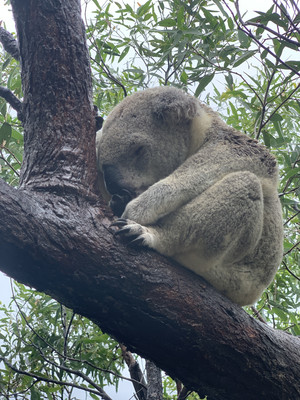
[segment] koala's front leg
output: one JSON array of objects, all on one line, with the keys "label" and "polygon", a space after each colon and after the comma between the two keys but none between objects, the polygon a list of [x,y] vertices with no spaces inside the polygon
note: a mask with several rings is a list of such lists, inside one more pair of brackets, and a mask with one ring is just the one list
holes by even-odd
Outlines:
[{"label": "koala's front leg", "polygon": [[[181,199],[180,194],[173,186],[166,182],[168,178],[166,178],[151,186],[144,192],[136,198],[130,201],[127,205],[121,217],[121,218],[131,220],[142,225],[151,225],[156,223],[159,219],[175,210],[180,203]],[[176,204],[171,204],[171,199],[176,194]]]},{"label": "koala's front leg", "polygon": [[[263,221],[263,206],[262,191],[260,183],[256,176],[248,172],[232,173],[225,177],[219,182],[186,204],[149,225],[142,223],[138,220],[122,218],[113,224],[120,227],[119,234],[136,243],[152,248],[165,255],[171,256],[188,251],[197,251],[199,259],[214,257],[232,262],[243,257],[248,252],[252,252],[261,236]],[[134,203],[138,198],[128,204]],[[144,208],[145,214],[148,209]]]}]

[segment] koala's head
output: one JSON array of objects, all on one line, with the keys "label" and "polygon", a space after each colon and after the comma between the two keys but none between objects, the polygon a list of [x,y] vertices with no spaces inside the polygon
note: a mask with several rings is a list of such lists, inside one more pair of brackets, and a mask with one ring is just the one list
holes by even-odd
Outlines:
[{"label": "koala's head", "polygon": [[97,147],[98,165],[103,174],[106,187],[108,191],[112,196],[111,206],[117,215],[122,213],[123,209],[128,202],[159,180],[167,176],[188,158],[191,139],[190,131],[192,122],[198,112],[198,101],[193,97],[176,88],[166,87],[161,87],[138,92],[126,98],[111,111],[97,137]]}]

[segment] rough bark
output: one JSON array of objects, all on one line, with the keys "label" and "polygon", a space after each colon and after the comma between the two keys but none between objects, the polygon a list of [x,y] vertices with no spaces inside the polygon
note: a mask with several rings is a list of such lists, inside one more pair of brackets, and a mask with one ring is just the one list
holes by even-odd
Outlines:
[{"label": "rough bark", "polygon": [[115,239],[109,227],[112,215],[100,202],[97,192],[94,142],[95,136],[95,121],[91,98],[91,83],[87,52],[79,8],[79,0],[12,0],[19,40],[24,98],[25,153],[20,189],[15,189],[0,181],[0,238],[1,270],[16,279],[52,296],[77,312],[89,318],[132,350],[152,361],[202,396],[207,395],[213,400],[258,399],[300,399],[300,383],[299,374],[300,348],[298,338],[276,331],[252,318],[241,309],[224,298],[199,277],[151,251],[129,248]]}]

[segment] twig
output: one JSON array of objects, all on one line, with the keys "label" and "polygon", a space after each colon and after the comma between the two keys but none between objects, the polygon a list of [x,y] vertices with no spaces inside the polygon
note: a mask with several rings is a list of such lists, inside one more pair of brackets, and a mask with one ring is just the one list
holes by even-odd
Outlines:
[{"label": "twig", "polygon": [[288,219],[285,221],[284,225],[286,225],[293,219],[297,216],[299,215],[300,211],[297,212],[297,213],[293,215]]},{"label": "twig", "polygon": [[[297,32],[300,33],[300,31],[296,25],[294,23],[292,19],[291,19],[289,14],[285,12],[285,10],[281,7],[282,6],[278,4],[276,0],[273,0],[273,2],[282,12],[287,18],[288,19],[290,23]],[[293,2],[293,4],[295,7],[298,13],[300,12],[295,2]]]},{"label": "twig", "polygon": [[261,128],[263,128],[269,121],[274,114],[290,99],[295,93],[296,92],[300,89],[300,83],[299,83],[296,88],[292,90],[290,94],[277,106],[269,116],[267,120],[262,124]]},{"label": "twig", "polygon": [[4,146],[0,144],[0,159],[2,159],[15,174],[16,174],[19,178],[20,174],[12,165],[8,160],[6,157],[4,157],[2,150],[4,150],[11,154],[10,155],[14,157],[14,158],[20,166],[20,163],[18,159],[15,156],[9,149]]},{"label": "twig", "polygon": [[186,400],[188,396],[193,392],[191,391],[185,387],[183,387],[179,395],[177,400]]},{"label": "twig", "polygon": [[[267,86],[264,97],[263,101],[262,110],[260,121],[260,125],[256,136],[256,139],[258,139],[262,130],[263,125],[264,127],[264,122],[263,122],[266,110],[266,106],[268,102],[268,97],[271,84],[272,81],[275,75],[275,69],[273,69],[271,75],[269,79],[268,78]],[[270,118],[269,116],[268,120]]]},{"label": "twig", "polygon": [[297,280],[300,281],[300,278],[292,272],[284,261],[283,262],[284,266],[289,273]]},{"label": "twig", "polygon": [[251,310],[253,311],[254,315],[255,316],[259,319],[258,320],[266,324],[267,323],[262,317],[260,314],[260,312],[253,306],[251,306]]},{"label": "twig", "polygon": [[300,240],[292,246],[288,251],[283,254],[286,255],[290,253],[296,248],[300,245]]},{"label": "twig", "polygon": [[288,38],[280,33],[273,30],[267,26],[263,24],[259,23],[252,22],[248,22],[243,26],[247,26],[249,25],[254,26],[260,28],[262,28],[267,31],[289,43],[298,47],[300,47],[300,42],[298,42]]}]

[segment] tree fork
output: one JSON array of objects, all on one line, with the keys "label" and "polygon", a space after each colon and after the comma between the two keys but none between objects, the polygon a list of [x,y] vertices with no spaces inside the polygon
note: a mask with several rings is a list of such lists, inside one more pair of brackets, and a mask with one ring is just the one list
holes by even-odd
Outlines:
[{"label": "tree fork", "polygon": [[25,154],[20,189],[14,189],[0,180],[0,236],[1,270],[18,280],[50,295],[74,310],[96,322],[100,327],[139,354],[152,361],[202,396],[206,395],[215,400],[229,400],[267,398],[276,400],[300,398],[300,385],[299,374],[300,352],[299,339],[271,328],[255,320],[216,291],[200,277],[153,252],[141,249],[128,248],[114,238],[110,228],[112,216],[96,195],[95,121],[91,98],[90,72],[83,28],[80,16],[79,0],[12,0],[19,39],[24,97]]}]

